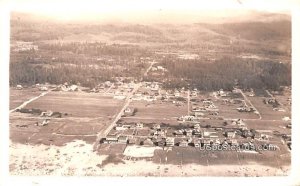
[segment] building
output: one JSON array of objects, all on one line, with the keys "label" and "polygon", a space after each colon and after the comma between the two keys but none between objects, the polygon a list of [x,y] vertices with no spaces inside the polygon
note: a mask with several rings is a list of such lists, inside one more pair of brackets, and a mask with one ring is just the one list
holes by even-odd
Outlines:
[{"label": "building", "polygon": [[205,114],[201,112],[194,112],[195,117],[203,117]]},{"label": "building", "polygon": [[48,91],[48,88],[46,86],[42,86],[38,88],[40,89],[38,90],[43,91]]},{"label": "building", "polygon": [[124,113],[130,113],[131,111],[131,109],[127,107],[124,111]]},{"label": "building", "polygon": [[125,130],[127,129],[122,126],[117,126],[116,125],[115,130],[119,131],[124,130]]},{"label": "building", "polygon": [[39,115],[42,117],[51,117],[53,114],[53,112],[49,110],[49,111],[43,112]]},{"label": "building", "polygon": [[120,136],[118,139],[118,143],[125,144],[129,143],[128,142],[128,136]]},{"label": "building", "polygon": [[16,88],[18,90],[22,90],[23,89],[22,85],[17,85]]},{"label": "building", "polygon": [[160,125],[161,124],[155,124],[153,127],[153,129],[157,129],[156,130],[161,128]]},{"label": "building", "polygon": [[167,137],[169,138],[166,138],[166,146],[170,146],[168,147],[174,146],[175,142],[175,139],[171,137]]},{"label": "building", "polygon": [[197,130],[200,130],[201,129],[200,124],[196,123],[198,124],[195,124],[193,128]]},{"label": "building", "polygon": [[226,133],[225,131],[225,136],[228,138],[234,138],[236,133],[235,131],[227,131]]},{"label": "building", "polygon": [[105,143],[117,143],[118,141],[118,135],[114,134],[115,135],[107,135],[105,139]]},{"label": "building", "polygon": [[165,138],[158,138],[157,141],[157,145],[161,147],[165,146],[166,142]]},{"label": "building", "polygon": [[179,142],[179,146],[182,147],[187,147],[188,145],[188,141],[184,140],[183,140]]},{"label": "building", "polygon": [[143,128],[143,123],[140,122],[136,124],[136,128],[140,129]]},{"label": "building", "polygon": [[191,129],[187,129],[185,130],[186,136],[191,137],[192,135],[193,130]]},{"label": "building", "polygon": [[176,136],[183,136],[183,131],[181,130],[177,130],[172,133]]}]

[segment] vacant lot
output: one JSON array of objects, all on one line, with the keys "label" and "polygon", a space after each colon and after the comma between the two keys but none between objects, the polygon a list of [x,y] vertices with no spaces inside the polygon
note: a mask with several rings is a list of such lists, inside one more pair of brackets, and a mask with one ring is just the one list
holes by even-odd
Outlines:
[{"label": "vacant lot", "polygon": [[221,116],[225,118],[248,119],[258,119],[259,117],[258,115],[252,112],[238,112],[237,108],[243,105],[241,104],[234,104],[230,103],[226,104],[222,103],[221,99],[220,101],[216,101],[215,104],[219,109],[219,116]]},{"label": "vacant lot", "polygon": [[66,113],[70,116],[75,117],[109,117],[113,115],[119,111],[121,107],[122,101],[116,100],[111,97],[107,96],[102,96],[98,94],[87,93],[83,92],[51,92],[45,96],[27,105],[26,108],[30,109],[33,108],[44,110],[49,110],[61,112]]},{"label": "vacant lot", "polygon": [[290,117],[290,112],[288,111],[284,112],[274,111],[272,105],[265,104],[263,101],[265,99],[262,97],[258,97],[254,96],[256,97],[248,97],[251,102],[256,108],[258,110],[262,117],[262,119],[273,120],[280,120],[284,117]]},{"label": "vacant lot", "polygon": [[62,145],[68,142],[78,139],[86,141],[88,143],[95,143],[97,133],[105,129],[110,123],[113,116],[121,109],[122,101],[115,100],[111,97],[101,96],[98,94],[93,94],[78,92],[52,92],[34,101],[27,105],[26,108],[34,108],[44,110],[49,110],[68,113],[61,118],[50,118],[49,124],[45,126],[36,126],[36,122],[41,123],[45,118],[37,115],[27,114],[16,112],[10,114],[10,140],[21,143]]},{"label": "vacant lot", "polygon": [[130,107],[135,108],[137,108],[137,111],[134,117],[129,117],[132,118],[137,118],[153,120],[158,120],[163,119],[161,120],[170,119],[176,119],[181,116],[183,115],[187,115],[187,104],[185,104],[181,106],[177,106],[174,104],[167,102],[163,102],[157,101],[153,103],[151,101],[151,103],[143,101],[133,101],[130,105]]}]

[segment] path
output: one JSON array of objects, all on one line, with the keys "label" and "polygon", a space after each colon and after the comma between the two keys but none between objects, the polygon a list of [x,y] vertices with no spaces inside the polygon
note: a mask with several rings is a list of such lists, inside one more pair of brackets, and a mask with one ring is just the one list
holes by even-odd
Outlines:
[{"label": "path", "polygon": [[24,102],[19,106],[14,109],[10,110],[9,113],[11,113],[17,110],[17,109],[21,109],[25,107],[27,105],[33,101],[38,100],[36,99],[40,99],[39,98],[44,96],[50,92],[56,88],[52,89],[46,92],[43,92],[39,95]]}]

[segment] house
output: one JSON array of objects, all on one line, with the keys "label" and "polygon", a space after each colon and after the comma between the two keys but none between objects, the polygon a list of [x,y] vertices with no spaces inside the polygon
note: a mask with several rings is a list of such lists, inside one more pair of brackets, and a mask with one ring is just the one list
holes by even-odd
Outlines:
[{"label": "house", "polygon": [[162,147],[165,146],[166,142],[165,138],[158,138],[156,141],[158,146]]},{"label": "house", "polygon": [[198,118],[199,117],[203,117],[205,114],[201,112],[194,112],[194,116]]},{"label": "house", "polygon": [[131,109],[127,107],[124,111],[124,113],[131,113],[132,110]]},{"label": "house", "polygon": [[156,130],[161,128],[160,125],[161,124],[155,124],[153,127],[153,129],[157,129]]},{"label": "house", "polygon": [[122,130],[126,130],[126,128],[121,125],[117,125],[115,128],[115,130],[120,131]]},{"label": "house", "polygon": [[18,90],[22,90],[23,89],[22,85],[17,85],[16,88]]},{"label": "house", "polygon": [[227,131],[226,133],[225,131],[225,136],[228,138],[234,138],[236,133],[235,131]]},{"label": "house", "polygon": [[143,127],[143,123],[140,122],[136,124],[136,128],[138,129],[142,129]]},{"label": "house", "polygon": [[118,135],[114,134],[112,135],[107,135],[105,139],[105,142],[108,143],[117,143],[118,141]]},{"label": "house", "polygon": [[200,130],[201,129],[200,124],[196,123],[198,124],[196,124],[192,127],[197,130]]},{"label": "house", "polygon": [[219,146],[221,143],[219,139],[217,139],[214,141],[214,145]]},{"label": "house", "polygon": [[228,95],[222,90],[224,89],[221,89],[217,92],[218,96],[225,97]]},{"label": "house", "polygon": [[257,138],[261,140],[269,140],[270,135],[269,137],[269,135],[260,133],[261,134],[254,136]]},{"label": "house", "polygon": [[177,120],[184,121],[194,121],[195,117],[195,116],[188,115],[186,116],[182,116]]},{"label": "house", "polygon": [[193,130],[191,129],[186,129],[185,132],[186,136],[191,137],[192,135]]},{"label": "house", "polygon": [[193,134],[199,137],[201,137],[202,136],[201,129],[195,129],[193,132]]},{"label": "house", "polygon": [[53,112],[49,110],[49,111],[43,112],[39,115],[42,117],[51,117],[53,114]]},{"label": "house", "polygon": [[118,139],[118,143],[125,144],[129,143],[128,142],[128,136],[120,136]]},{"label": "house", "polygon": [[182,136],[183,135],[183,131],[181,130],[177,130],[172,133],[176,136]]},{"label": "house", "polygon": [[38,88],[40,89],[38,90],[43,91],[47,91],[49,89],[45,86],[42,86]]},{"label": "house", "polygon": [[188,141],[187,140],[183,140],[179,142],[179,146],[182,147],[187,147],[188,145]]},{"label": "house", "polygon": [[204,138],[205,137],[210,137],[211,132],[205,131],[203,133]]},{"label": "house", "polygon": [[242,136],[246,138],[254,138],[255,137],[255,133],[250,130],[245,130],[242,132]]},{"label": "house", "polygon": [[175,139],[171,137],[167,137],[169,138],[166,138],[166,146],[170,146],[168,147],[174,146],[175,142]]},{"label": "house", "polygon": [[72,85],[69,87],[69,91],[78,91],[78,86],[76,85]]}]

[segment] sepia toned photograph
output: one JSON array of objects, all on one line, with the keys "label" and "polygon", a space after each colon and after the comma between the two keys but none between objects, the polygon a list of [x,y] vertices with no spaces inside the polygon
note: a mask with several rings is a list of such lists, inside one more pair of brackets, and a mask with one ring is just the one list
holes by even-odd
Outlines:
[{"label": "sepia toned photograph", "polygon": [[16,176],[154,177],[285,177],[291,174],[292,130],[292,12],[284,2],[259,4],[257,0],[230,0],[206,2],[206,4],[180,1],[164,3],[145,1],[75,1],[73,5],[69,0],[38,2],[34,0],[26,2],[16,1],[9,15],[9,161],[9,175]]}]

